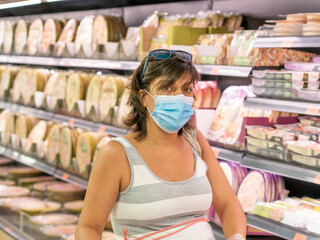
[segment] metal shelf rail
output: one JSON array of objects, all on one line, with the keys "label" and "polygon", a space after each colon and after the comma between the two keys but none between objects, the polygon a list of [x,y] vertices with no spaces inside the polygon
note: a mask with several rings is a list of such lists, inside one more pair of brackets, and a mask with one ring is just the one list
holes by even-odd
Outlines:
[{"label": "metal shelf rail", "polygon": [[[91,59],[69,58],[40,57],[32,56],[18,56],[0,55],[0,63],[18,64],[47,66],[64,67],[90,68],[97,69],[125,70],[135,70],[139,66],[140,62],[134,61],[116,61],[101,59]],[[197,64],[196,67],[200,74],[213,75],[227,76],[240,77],[248,77],[251,72],[252,67],[233,66],[223,65],[201,65]]]},{"label": "metal shelf rail", "polygon": [[247,219],[247,223],[248,225],[264,231],[266,231],[275,235],[282,238],[290,240],[294,239],[315,240],[319,240],[320,236],[318,236],[299,230],[292,228],[289,227],[283,224],[258,216],[254,215],[246,214]]},{"label": "metal shelf rail", "polygon": [[0,154],[23,164],[37,169],[55,177],[62,180],[79,186],[85,188],[87,187],[88,182],[87,180],[57,168],[57,167],[48,164],[33,157],[30,157],[17,151],[1,146],[0,147]]},{"label": "metal shelf rail", "polygon": [[130,131],[127,129],[113,126],[101,123],[93,122],[89,120],[82,119],[74,117],[57,114],[40,109],[29,107],[24,106],[13,103],[8,102],[0,101],[0,108],[8,109],[18,113],[29,114],[46,120],[60,122],[69,126],[73,126],[85,129],[89,129],[94,131],[105,132],[113,136],[122,136],[128,133]]},{"label": "metal shelf rail", "polygon": [[245,101],[245,107],[252,108],[256,108],[273,110],[278,111],[283,111],[287,112],[303,114],[316,116],[320,116],[320,104],[318,103],[311,102],[305,101],[295,101],[283,100],[273,99],[254,97],[248,97]]},{"label": "metal shelf rail", "polygon": [[309,36],[307,37],[265,37],[257,38],[254,40],[253,47],[258,48],[319,48],[320,37],[318,36]]}]

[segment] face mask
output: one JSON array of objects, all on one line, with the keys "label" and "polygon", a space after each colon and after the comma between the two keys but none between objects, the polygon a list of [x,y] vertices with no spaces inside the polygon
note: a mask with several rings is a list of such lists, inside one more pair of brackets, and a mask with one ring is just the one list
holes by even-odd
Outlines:
[{"label": "face mask", "polygon": [[180,130],[189,120],[194,113],[192,107],[194,99],[191,97],[187,97],[182,94],[180,95],[159,95],[153,96],[146,90],[145,90],[151,97],[155,99],[155,110],[151,113],[148,107],[146,107],[154,121],[160,128],[166,132],[170,133],[174,133]]}]

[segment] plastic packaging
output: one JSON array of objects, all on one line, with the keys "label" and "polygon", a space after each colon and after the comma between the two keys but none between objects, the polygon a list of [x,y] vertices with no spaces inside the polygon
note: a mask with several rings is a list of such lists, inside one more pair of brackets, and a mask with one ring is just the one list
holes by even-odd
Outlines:
[{"label": "plastic packaging", "polygon": [[[280,88],[291,89],[293,85],[293,82],[284,80],[275,80],[259,79],[253,78],[252,80],[252,84],[255,86],[259,87],[274,88]],[[300,81],[296,84],[300,83]]]},{"label": "plastic packaging", "polygon": [[263,97],[275,98],[288,99],[296,99],[297,97],[297,91],[294,89],[275,88],[271,88],[259,87],[253,86],[253,91],[255,95]]},{"label": "plastic packaging", "polygon": [[308,166],[320,168],[320,158],[310,157],[302,155],[292,153],[287,155],[289,159],[290,157],[291,161],[299,163],[303,165],[307,165]]},{"label": "plastic packaging", "polygon": [[310,116],[302,116],[297,118],[299,119],[299,120],[301,124],[307,125],[309,126],[313,126],[320,127],[320,118],[318,118]]},{"label": "plastic packaging", "polygon": [[268,149],[261,148],[248,144],[247,147],[247,151],[252,154],[261,156],[278,160],[284,161],[288,161],[287,158],[286,153],[287,152],[283,151]]},{"label": "plastic packaging", "polygon": [[284,71],[268,70],[253,70],[252,73],[254,78],[265,79],[270,79],[287,80],[292,80],[292,73],[288,71]]},{"label": "plastic packaging", "polygon": [[247,141],[248,144],[261,148],[277,150],[281,151],[285,151],[286,149],[287,148],[283,145],[282,144],[270,141],[263,140],[250,137],[246,137]]},{"label": "plastic packaging", "polygon": [[298,98],[307,100],[311,101],[315,101],[319,102],[320,100],[320,90],[315,91],[309,90],[298,90]]}]

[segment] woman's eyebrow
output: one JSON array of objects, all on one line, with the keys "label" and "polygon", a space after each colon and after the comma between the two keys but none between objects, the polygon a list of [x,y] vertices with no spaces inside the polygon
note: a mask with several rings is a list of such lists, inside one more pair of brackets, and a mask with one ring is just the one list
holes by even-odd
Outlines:
[{"label": "woman's eyebrow", "polygon": [[181,86],[185,87],[189,87],[192,86],[193,88],[194,85],[192,81],[190,81],[192,80],[188,81],[184,84]]},{"label": "woman's eyebrow", "polygon": [[175,83],[169,80],[163,79],[164,80],[160,80],[154,87],[155,88],[159,86],[162,87],[166,86],[170,86],[174,84]]}]

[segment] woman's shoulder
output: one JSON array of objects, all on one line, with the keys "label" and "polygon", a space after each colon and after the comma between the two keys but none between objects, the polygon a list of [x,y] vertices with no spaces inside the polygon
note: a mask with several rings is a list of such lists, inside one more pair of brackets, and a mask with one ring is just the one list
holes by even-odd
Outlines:
[{"label": "woman's shoulder", "polygon": [[108,142],[105,146],[100,149],[99,154],[97,161],[100,166],[105,167],[116,169],[120,169],[127,165],[127,160],[126,153],[123,147],[120,142],[121,141],[117,141],[117,139],[112,139],[112,140]]}]

